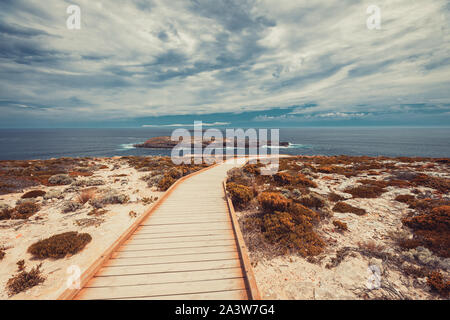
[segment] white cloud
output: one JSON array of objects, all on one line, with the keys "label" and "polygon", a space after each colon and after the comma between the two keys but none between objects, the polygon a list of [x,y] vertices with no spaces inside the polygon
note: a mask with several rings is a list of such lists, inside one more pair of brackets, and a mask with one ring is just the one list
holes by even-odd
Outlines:
[{"label": "white cloud", "polygon": [[[67,30],[63,19],[67,3],[56,0],[49,0],[43,6],[41,0],[17,1],[8,7],[0,4],[0,34],[1,100],[26,105],[33,103],[48,107],[45,113],[47,117],[59,118],[63,114],[75,119],[87,120],[97,117],[104,119],[118,119],[176,114],[199,114],[259,110],[315,102],[315,107],[295,110],[297,117],[320,114],[338,118],[355,117],[375,110],[388,112],[400,104],[422,103],[433,104],[450,104],[449,8],[447,0],[432,0],[425,2],[413,2],[409,0],[380,0],[376,3],[381,9],[382,29],[378,31],[366,29],[366,8],[372,2],[344,0],[290,1],[193,1],[136,1],[99,2],[80,0],[82,27],[79,31]],[[43,33],[31,36],[33,29]],[[77,102],[69,102],[70,98],[77,98]]]}]

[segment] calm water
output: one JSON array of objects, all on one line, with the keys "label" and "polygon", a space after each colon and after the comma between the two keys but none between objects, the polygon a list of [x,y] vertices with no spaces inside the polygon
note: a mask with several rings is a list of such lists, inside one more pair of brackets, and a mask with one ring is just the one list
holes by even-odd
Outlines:
[{"label": "calm water", "polygon": [[[281,148],[280,153],[308,155],[364,155],[444,157],[450,157],[450,128],[286,128],[280,130],[280,141],[288,141],[293,145],[288,148]],[[102,157],[132,155],[169,155],[171,150],[155,149],[135,149],[131,145],[143,142],[151,137],[166,135],[171,135],[172,129],[140,128],[119,128],[115,129],[0,129],[0,160],[25,159],[43,159],[61,157]]]}]

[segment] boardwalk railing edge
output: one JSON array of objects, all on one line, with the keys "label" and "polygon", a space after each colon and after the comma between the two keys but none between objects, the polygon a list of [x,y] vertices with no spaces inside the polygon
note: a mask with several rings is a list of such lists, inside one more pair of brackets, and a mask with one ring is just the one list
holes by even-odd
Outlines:
[{"label": "boardwalk railing edge", "polygon": [[151,215],[165,200],[182,182],[196,175],[213,168],[221,163],[217,163],[180,178],[172,185],[170,187],[146,212],[142,215],[118,238],[105,250],[103,254],[92,263],[82,274],[80,278],[80,287],[75,289],[68,288],[58,296],[57,300],[73,300],[76,296],[91,279],[111,256],[135,231],[143,221],[150,217]]},{"label": "boardwalk railing edge", "polygon": [[250,300],[261,300],[260,294],[257,285],[253,270],[249,257],[248,252],[239,224],[234,208],[233,204],[227,192],[226,187],[226,178],[223,182],[223,188],[227,205],[236,239],[239,255],[241,261],[241,265],[245,276],[246,285],[247,285],[250,297],[249,296]]}]

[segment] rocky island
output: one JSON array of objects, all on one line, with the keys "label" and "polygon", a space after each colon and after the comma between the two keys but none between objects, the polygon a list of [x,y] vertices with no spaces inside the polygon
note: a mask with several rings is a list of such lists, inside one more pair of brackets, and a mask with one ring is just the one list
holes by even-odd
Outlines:
[{"label": "rocky island", "polygon": [[[134,145],[135,148],[160,148],[169,149],[175,147],[182,140],[178,141],[172,140],[170,136],[161,136],[159,137],[154,137],[149,139],[143,143]],[[222,140],[206,139],[205,138],[201,140],[202,148],[206,148],[209,145],[215,141],[219,146],[221,142],[225,148],[230,139],[220,139]],[[271,146],[272,142],[269,140],[263,144],[258,141],[258,146],[265,146],[263,145]],[[288,142],[280,142],[279,145],[281,147],[287,147],[291,144]],[[249,148],[249,140],[250,139],[246,138],[244,144],[245,142],[245,148]],[[191,144],[194,144],[196,142],[195,137],[191,137]],[[236,138],[234,140],[234,145],[237,146],[238,142],[242,142]]]}]

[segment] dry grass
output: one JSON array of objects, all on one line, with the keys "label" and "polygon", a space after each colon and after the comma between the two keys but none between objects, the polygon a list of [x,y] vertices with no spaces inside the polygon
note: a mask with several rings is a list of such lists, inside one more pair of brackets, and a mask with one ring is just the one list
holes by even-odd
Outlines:
[{"label": "dry grass", "polygon": [[42,276],[41,268],[42,264],[40,264],[28,271],[24,269],[12,278],[8,280],[6,287],[9,296],[12,296],[29,289],[45,281],[45,277]]},{"label": "dry grass", "polygon": [[81,191],[81,192],[77,197],[77,201],[82,204],[85,204],[92,199],[94,199],[96,196],[96,190],[95,188],[91,188]]}]

